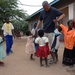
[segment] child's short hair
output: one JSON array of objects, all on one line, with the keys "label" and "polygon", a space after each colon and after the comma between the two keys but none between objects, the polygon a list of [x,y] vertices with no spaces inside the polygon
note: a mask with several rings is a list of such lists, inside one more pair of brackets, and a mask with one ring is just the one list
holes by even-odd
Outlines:
[{"label": "child's short hair", "polygon": [[37,25],[37,22],[35,22],[33,23],[34,27],[35,29]]},{"label": "child's short hair", "polygon": [[26,35],[28,36],[32,33],[29,31],[30,30],[26,31]]},{"label": "child's short hair", "polygon": [[73,22],[73,26],[74,25],[74,21],[72,20],[70,20],[67,22],[68,26],[70,22]]},{"label": "child's short hair", "polygon": [[38,33],[39,36],[42,37],[44,36],[44,31],[43,30],[39,30]]}]

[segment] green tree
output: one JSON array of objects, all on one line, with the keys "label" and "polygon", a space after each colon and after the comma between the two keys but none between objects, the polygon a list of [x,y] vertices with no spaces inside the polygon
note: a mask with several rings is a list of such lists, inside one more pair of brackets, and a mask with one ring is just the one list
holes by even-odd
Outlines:
[{"label": "green tree", "polygon": [[12,22],[15,28],[15,32],[23,31],[21,32],[25,33],[28,29],[28,22],[25,22],[25,20],[20,20],[22,21],[17,20],[13,20]]},{"label": "green tree", "polygon": [[[0,28],[4,22],[6,17],[10,17],[12,22],[13,22],[13,25],[17,28],[19,28],[19,30],[24,31],[25,29],[26,27],[27,29],[27,22],[24,20],[26,19],[28,15],[27,14],[24,10],[20,10],[18,7],[18,0],[0,0]],[[16,28],[16,30],[17,30],[17,29]]]}]

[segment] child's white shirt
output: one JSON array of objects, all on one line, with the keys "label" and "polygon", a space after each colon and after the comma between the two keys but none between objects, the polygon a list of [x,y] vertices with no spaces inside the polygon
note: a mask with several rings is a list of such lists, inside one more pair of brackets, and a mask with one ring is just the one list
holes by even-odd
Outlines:
[{"label": "child's white shirt", "polygon": [[32,35],[35,35],[35,30],[34,27],[31,31]]},{"label": "child's white shirt", "polygon": [[6,23],[4,23],[2,27],[2,29],[4,32],[4,36],[9,35],[7,34],[12,35],[12,31],[14,28],[14,27],[11,22],[10,24],[9,22],[10,26],[10,31],[8,33],[6,27]]},{"label": "child's white shirt", "polygon": [[[60,45],[60,41],[58,40],[60,40],[60,36],[57,36],[56,44],[55,49],[58,49]],[[62,34],[57,30],[59,29],[55,29],[53,38],[52,43],[53,43],[55,36],[55,35]]]},{"label": "child's white shirt", "polygon": [[45,46],[45,44],[49,42],[48,38],[46,37],[38,37],[35,39],[35,43],[38,44],[40,45],[38,46]]}]

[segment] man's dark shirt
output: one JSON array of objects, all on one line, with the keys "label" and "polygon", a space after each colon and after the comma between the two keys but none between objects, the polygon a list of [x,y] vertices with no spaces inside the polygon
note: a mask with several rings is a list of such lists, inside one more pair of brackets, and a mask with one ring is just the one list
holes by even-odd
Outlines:
[{"label": "man's dark shirt", "polygon": [[54,32],[55,28],[55,23],[53,22],[54,18],[55,20],[57,16],[58,17],[63,14],[63,13],[56,9],[57,8],[52,7],[51,6],[49,11],[47,11],[43,10],[40,14],[39,20],[42,21],[43,19],[43,29],[45,33],[50,33]]}]

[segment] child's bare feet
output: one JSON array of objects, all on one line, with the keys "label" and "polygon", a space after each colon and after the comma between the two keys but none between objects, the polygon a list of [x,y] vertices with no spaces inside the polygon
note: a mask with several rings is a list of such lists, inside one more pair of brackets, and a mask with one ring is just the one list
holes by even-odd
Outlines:
[{"label": "child's bare feet", "polygon": [[41,64],[40,63],[40,67],[43,67],[45,65]]},{"label": "child's bare feet", "polygon": [[4,63],[0,61],[0,66],[4,66]]},{"label": "child's bare feet", "polygon": [[47,68],[51,66],[47,65],[45,67]]},{"label": "child's bare feet", "polygon": [[36,60],[34,58],[30,58],[30,60]]},{"label": "child's bare feet", "polygon": [[75,65],[72,65],[68,67],[72,68],[75,67],[73,66]]},{"label": "child's bare feet", "polygon": [[56,65],[58,61],[59,60],[57,60],[53,62],[55,63]]},{"label": "child's bare feet", "polygon": [[54,64],[54,60],[50,60],[49,64]]}]

